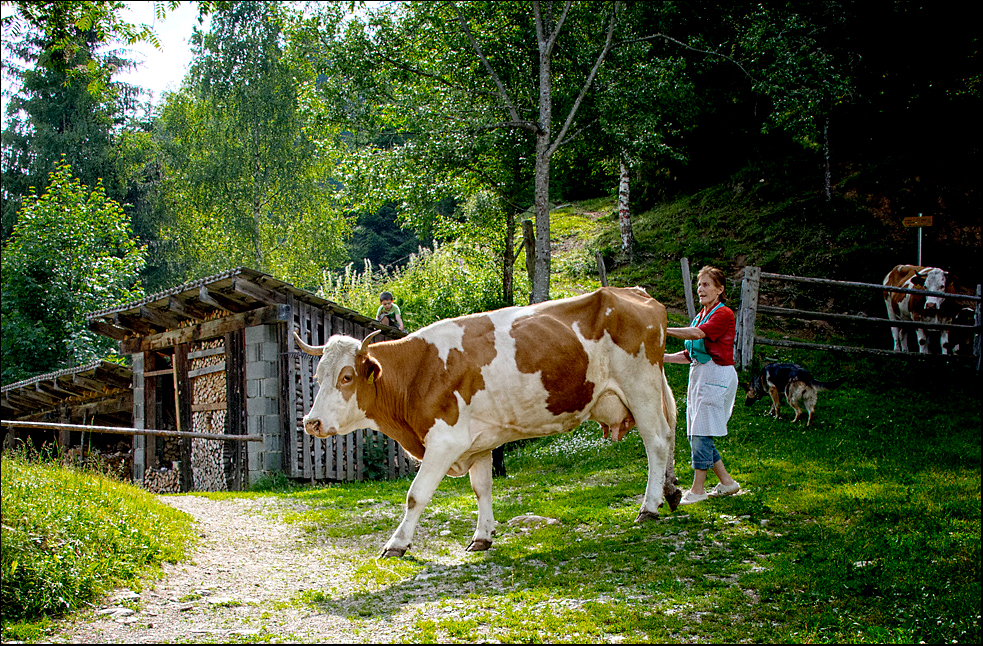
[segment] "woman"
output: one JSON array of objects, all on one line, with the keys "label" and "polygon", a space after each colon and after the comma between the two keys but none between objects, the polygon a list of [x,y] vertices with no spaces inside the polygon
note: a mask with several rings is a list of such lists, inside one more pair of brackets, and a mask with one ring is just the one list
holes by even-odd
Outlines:
[{"label": "woman", "polygon": [[[731,495],[739,491],[740,486],[728,473],[714,444],[713,438],[727,435],[726,425],[732,411],[737,394],[738,380],[733,357],[733,348],[735,337],[735,314],[723,302],[725,295],[725,277],[722,271],[707,265],[698,272],[697,292],[703,309],[688,327],[666,329],[668,336],[685,340],[685,350],[665,356],[665,363],[691,364],[687,397],[687,435],[690,443],[694,478],[693,485],[684,495],[680,504],[685,505],[700,502],[711,496]],[[707,472],[711,467],[720,482],[708,493],[704,489]]]}]

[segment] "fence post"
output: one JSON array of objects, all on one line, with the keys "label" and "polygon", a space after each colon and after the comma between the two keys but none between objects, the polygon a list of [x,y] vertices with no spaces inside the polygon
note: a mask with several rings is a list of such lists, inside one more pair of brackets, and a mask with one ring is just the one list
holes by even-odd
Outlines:
[{"label": "fence post", "polygon": [[[983,334],[978,332],[974,335],[973,348],[974,355],[977,359],[977,374],[979,374],[981,369],[981,344],[981,338]],[[983,312],[980,311],[983,306],[983,301],[976,301],[974,323],[978,329],[983,323]],[[983,289],[983,285],[978,284],[975,295],[979,298]]]},{"label": "fence post", "polygon": [[744,370],[750,367],[753,356],[753,351],[755,332],[756,309],[757,309],[761,269],[754,266],[746,266],[744,273],[744,277],[742,281],[741,304],[741,335],[739,340],[740,344],[740,368]]},{"label": "fence post", "polygon": [[601,286],[604,287],[608,286],[606,271],[606,269],[601,251],[597,251],[596,256]]},{"label": "fence post", "polygon": [[691,321],[695,318],[696,314],[695,306],[692,289],[692,277],[689,264],[688,257],[681,257],[681,266],[684,291],[689,319]]}]

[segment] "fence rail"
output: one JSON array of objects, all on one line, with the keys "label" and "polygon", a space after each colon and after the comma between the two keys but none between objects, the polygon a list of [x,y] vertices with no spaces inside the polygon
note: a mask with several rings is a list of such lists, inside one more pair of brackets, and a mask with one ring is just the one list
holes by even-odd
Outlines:
[{"label": "fence rail", "polygon": [[153,429],[137,429],[133,428],[39,422],[0,420],[1,425],[16,428],[27,428],[91,432],[126,435],[175,437],[182,438],[195,438],[218,441],[261,441],[265,438],[260,435],[239,435],[213,434]]},{"label": "fence rail", "polygon": [[[876,284],[796,276],[762,272],[759,267],[747,266],[745,270],[741,291],[741,305],[737,317],[737,338],[735,344],[735,361],[740,369],[747,369],[751,364],[755,345],[832,350],[876,355],[924,359],[928,358],[951,359],[953,355],[931,355],[919,352],[899,352],[894,350],[771,339],[755,335],[756,318],[758,314],[813,320],[847,321],[873,325],[908,329],[912,328],[937,331],[962,332],[973,336],[973,355],[953,357],[957,359],[975,359],[977,373],[981,368],[981,339],[983,335],[983,323],[981,286],[977,286],[976,295],[935,292],[919,289],[892,287]],[[819,312],[763,305],[759,304],[760,285],[763,279],[872,290],[919,294],[925,296],[938,296],[948,299],[975,302],[975,325],[963,325],[894,320],[848,314]]]}]

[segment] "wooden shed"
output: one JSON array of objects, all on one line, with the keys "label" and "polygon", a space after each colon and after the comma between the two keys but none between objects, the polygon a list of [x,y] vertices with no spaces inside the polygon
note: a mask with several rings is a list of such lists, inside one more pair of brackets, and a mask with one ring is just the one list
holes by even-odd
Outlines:
[{"label": "wooden shed", "polygon": [[314,359],[297,349],[292,336],[295,329],[311,344],[323,344],[331,334],[346,334],[360,339],[379,328],[387,339],[402,337],[405,333],[263,273],[243,267],[195,281],[123,305],[89,314],[89,328],[120,341],[120,353],[132,356],[133,428],[175,430],[209,434],[262,436],[262,441],[241,442],[134,436],[134,479],[151,490],[240,490],[273,472],[310,480],[362,480],[367,460],[391,478],[411,472],[417,465],[394,441],[367,429],[342,437],[318,439],[303,433],[302,418],[317,391],[313,375]]},{"label": "wooden shed", "polygon": [[[131,428],[133,419],[132,373],[129,367],[100,360],[82,366],[44,374],[4,386],[0,395],[0,410],[3,420]],[[132,476],[132,455],[128,436],[103,433],[83,433],[79,431],[12,428],[5,433],[4,446],[8,447],[29,439],[32,447],[40,450],[49,445],[65,458],[83,460],[89,457],[100,460],[125,479]]]}]

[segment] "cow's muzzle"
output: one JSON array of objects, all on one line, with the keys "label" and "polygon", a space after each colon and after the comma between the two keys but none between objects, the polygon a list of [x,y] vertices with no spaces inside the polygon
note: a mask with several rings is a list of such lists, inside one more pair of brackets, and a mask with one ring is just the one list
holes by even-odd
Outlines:
[{"label": "cow's muzzle", "polygon": [[304,423],[305,431],[308,434],[323,439],[337,434],[337,429],[333,427],[331,428],[325,428],[318,419],[305,419]]}]

